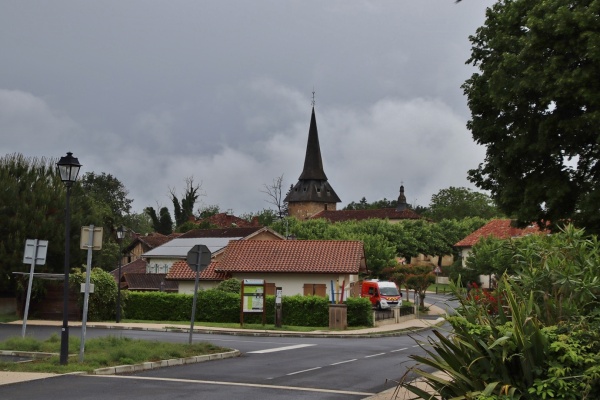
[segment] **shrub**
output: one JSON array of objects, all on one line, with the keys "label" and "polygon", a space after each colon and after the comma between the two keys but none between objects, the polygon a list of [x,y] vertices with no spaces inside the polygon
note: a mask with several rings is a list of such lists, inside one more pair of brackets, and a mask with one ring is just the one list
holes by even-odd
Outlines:
[{"label": "shrub", "polygon": [[347,320],[348,326],[352,327],[361,326],[369,326],[369,327],[374,325],[373,317],[372,304],[368,298],[351,297],[346,299],[347,311]]},{"label": "shrub", "polygon": [[[114,277],[109,273],[99,268],[92,268],[90,276],[90,283],[94,285],[94,293],[89,294],[87,319],[90,321],[98,321],[111,319],[115,317],[116,311],[116,303],[118,287]],[[80,285],[86,281],[86,272],[83,270],[78,270],[69,276],[69,284],[72,291],[80,292]],[[78,298],[78,303],[83,311],[84,294],[82,293]],[[122,306],[124,298],[127,294],[122,291]]]}]

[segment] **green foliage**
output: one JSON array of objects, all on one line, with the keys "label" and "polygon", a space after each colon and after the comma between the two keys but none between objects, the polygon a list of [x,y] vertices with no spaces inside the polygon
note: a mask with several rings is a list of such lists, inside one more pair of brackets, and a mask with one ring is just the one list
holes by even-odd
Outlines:
[{"label": "green foliage", "polygon": [[[112,336],[86,339],[84,362],[78,362],[72,358],[68,365],[60,365],[58,356],[41,359],[26,363],[0,362],[1,370],[36,372],[68,373],[74,371],[84,371],[90,373],[97,368],[129,364],[139,364],[145,362],[176,358],[183,358],[228,351],[231,350],[203,342],[188,344],[183,344],[142,340]],[[60,349],[60,339],[54,334],[50,339],[43,341],[31,338],[10,338],[0,343],[0,348],[18,351],[31,351],[51,353],[58,353]],[[80,339],[71,335],[69,339],[69,353],[77,353],[80,345]]]},{"label": "green foliage", "polygon": [[174,189],[170,190],[171,199],[174,209],[175,222],[176,226],[179,226],[190,220],[190,217],[193,217],[193,210],[198,198],[202,193],[200,192],[201,186],[200,184],[194,185],[193,178],[190,177],[186,179],[186,190],[180,202],[176,195]]},{"label": "green foliage", "polygon": [[[90,283],[94,285],[94,293],[90,293],[88,303],[88,321],[103,321],[115,318],[117,298],[117,284],[113,276],[100,268],[92,268],[90,276]],[[77,270],[69,276],[69,283],[72,291],[80,292],[80,285],[85,282],[86,276],[86,272],[84,268],[83,270]],[[121,304],[123,305],[126,301],[127,291],[121,291]],[[78,300],[83,311],[84,294],[81,293]]]},{"label": "green foliage", "polygon": [[444,219],[455,219],[459,220],[470,217],[477,217],[485,219],[490,219],[502,215],[494,205],[492,200],[488,195],[479,192],[475,192],[470,189],[462,187],[450,187],[442,190],[432,196],[428,212],[424,215],[436,221],[440,221]]},{"label": "green foliage", "polygon": [[[126,318],[138,320],[171,321],[183,321],[190,320],[193,296],[188,294],[179,294],[160,292],[128,292],[124,313]],[[301,296],[286,296],[282,297],[283,325],[315,327],[329,326],[329,302],[327,298],[316,296]],[[240,297],[239,292],[233,293],[212,289],[198,292],[196,316],[196,321],[204,322],[235,323],[240,321]],[[349,326],[372,326],[372,311],[369,299],[351,299],[347,300],[348,308],[347,313]],[[266,321],[274,321],[275,297],[268,295],[266,299]],[[245,313],[244,318],[244,323],[262,323],[262,313]]]},{"label": "green foliage", "polygon": [[233,278],[231,278],[220,282],[215,288],[215,290],[218,290],[226,292],[240,294],[241,292],[241,281],[237,279]]},{"label": "green foliage", "polygon": [[350,297],[346,299],[345,303],[347,306],[347,320],[348,326],[366,326],[370,327],[374,325],[372,308],[372,304],[368,298],[355,297]]},{"label": "green foliage", "polygon": [[203,207],[198,210],[199,212],[199,218],[202,219],[207,218],[220,213],[220,207],[217,205],[209,205]]},{"label": "green foliage", "polygon": [[355,201],[350,202],[347,206],[342,209],[345,210],[359,210],[372,209],[391,208],[395,208],[397,205],[397,200],[389,200],[385,198],[383,200],[379,200],[369,204],[364,196],[359,202],[353,202]]},{"label": "green foliage", "polygon": [[598,0],[569,1],[564,0],[529,1],[523,0],[500,0],[487,10],[485,24],[471,37],[472,49],[468,62],[479,68],[463,85],[472,115],[468,125],[476,142],[486,147],[485,161],[476,169],[469,171],[469,179],[482,189],[487,190],[502,211],[524,223],[536,222],[557,224],[568,219],[592,233],[600,232],[600,214],[597,207],[600,197],[600,176],[595,169],[600,157],[597,150],[600,115],[600,65],[598,9]]},{"label": "green foliage", "polygon": [[[36,158],[27,158],[20,154],[13,154],[0,158],[0,222],[0,275],[0,292],[4,294],[14,294],[16,287],[15,275],[11,272],[28,270],[28,266],[23,264],[23,250],[27,239],[49,240],[45,265],[35,267],[37,272],[62,273],[64,266],[65,220],[66,189],[57,172],[55,164],[58,159]],[[69,233],[71,252],[71,265],[81,265],[85,260],[85,254],[79,249],[80,227],[91,224],[101,226],[101,214],[95,208],[90,196],[86,196],[81,189],[78,181],[72,187],[70,201],[71,229]]]},{"label": "green foliage", "polygon": [[81,186],[83,191],[86,195],[91,197],[98,207],[103,208],[106,212],[103,217],[102,225],[110,232],[117,226],[122,225],[124,216],[130,213],[131,207],[132,199],[127,198],[128,192],[122,183],[115,177],[110,174],[103,173],[99,174],[92,172],[88,172],[81,177]]},{"label": "green foliage", "polygon": [[421,220],[411,220],[391,225],[387,220],[372,219],[360,221],[348,221],[337,223],[332,223],[322,219],[315,219],[304,221],[300,221],[294,218],[287,218],[287,227],[285,221],[279,221],[273,224],[272,228],[285,235],[286,231],[298,239],[307,240],[360,240],[364,242],[367,263],[370,277],[383,277],[384,270],[394,266],[396,257],[414,257],[420,254],[433,255],[443,255],[455,253],[453,245],[473,231],[484,225],[487,221],[478,217],[474,217],[461,220],[444,220],[436,224]]},{"label": "green foliage", "polygon": [[466,260],[466,267],[474,272],[478,275],[492,275],[501,276],[505,273],[512,274],[515,272],[515,264],[513,260],[515,246],[530,240],[528,237],[522,238],[506,240],[499,239],[491,236],[480,238],[480,240],[473,247],[471,252]]},{"label": "green foliage", "polygon": [[[535,235],[501,244],[491,241],[486,244],[488,253],[482,252],[475,256],[490,260],[494,251],[509,251],[510,255],[501,257],[512,265],[505,269],[514,273],[512,277],[505,273],[499,280],[497,292],[485,294],[477,291],[465,298],[460,287],[453,289],[461,304],[455,316],[448,318],[454,330],[449,336],[436,332],[437,341],[433,339],[422,345],[428,355],[411,357],[422,364],[446,373],[448,378],[436,377],[418,365],[406,374],[415,372],[426,380],[442,398],[505,399],[538,399],[542,398],[593,399],[600,397],[600,286],[600,245],[595,236],[587,237],[584,231],[568,226],[558,233],[551,235]],[[420,389],[408,383],[402,383],[416,396],[424,395]]]},{"label": "green foliage", "polygon": [[148,207],[143,211],[151,218],[153,229],[154,231],[160,233],[164,235],[170,235],[173,231],[173,222],[171,216],[167,207],[162,207],[160,210],[160,216],[157,215],[153,207]]}]

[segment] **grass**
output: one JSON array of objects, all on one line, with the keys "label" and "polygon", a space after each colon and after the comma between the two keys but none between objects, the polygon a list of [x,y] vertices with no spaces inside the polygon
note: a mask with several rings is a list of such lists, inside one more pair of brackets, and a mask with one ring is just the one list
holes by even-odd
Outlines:
[{"label": "grass", "polygon": [[433,284],[428,287],[427,291],[429,292],[442,293],[450,294],[451,293],[450,286],[447,284]]},{"label": "grass", "polygon": [[67,373],[71,372],[82,371],[89,373],[98,368],[147,362],[225,352],[231,350],[207,343],[182,344],[140,340],[114,336],[110,336],[86,340],[86,345],[83,362],[79,362],[79,352],[80,342],[79,338],[69,337],[69,364],[60,366],[59,354],[60,350],[60,337],[55,334],[45,341],[41,341],[30,337],[14,337],[0,342],[0,350],[57,353],[49,358],[22,363],[0,362],[0,371]]},{"label": "grass", "polygon": [[10,313],[8,314],[0,314],[0,323],[12,322],[18,320],[20,320],[19,319],[16,314],[17,313]]}]

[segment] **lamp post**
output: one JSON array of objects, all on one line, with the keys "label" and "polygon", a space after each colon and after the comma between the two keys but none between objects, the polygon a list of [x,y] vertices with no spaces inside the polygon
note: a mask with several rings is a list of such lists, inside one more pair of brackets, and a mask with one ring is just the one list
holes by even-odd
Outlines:
[{"label": "lamp post", "polygon": [[66,365],[68,362],[68,340],[69,336],[68,317],[69,285],[70,241],[70,201],[71,187],[76,180],[81,166],[77,158],[73,157],[71,152],[67,152],[67,156],[60,159],[56,164],[58,168],[61,179],[65,185],[67,190],[66,195],[65,222],[65,245],[64,268],[63,312],[63,322],[61,336],[60,365]]},{"label": "lamp post", "polygon": [[116,309],[116,323],[120,323],[121,319],[121,277],[122,255],[122,241],[124,237],[125,233],[125,226],[121,226],[116,230],[117,239],[119,246],[118,274],[118,291]]}]

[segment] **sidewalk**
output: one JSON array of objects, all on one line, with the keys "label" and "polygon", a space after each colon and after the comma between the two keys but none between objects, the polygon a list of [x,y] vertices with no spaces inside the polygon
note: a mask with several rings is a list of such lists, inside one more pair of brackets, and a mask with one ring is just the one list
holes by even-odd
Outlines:
[{"label": "sidewalk", "polygon": [[[240,336],[291,337],[326,337],[349,338],[361,338],[403,335],[441,325],[445,321],[443,317],[445,311],[435,306],[430,306],[429,315],[440,316],[436,319],[411,319],[399,323],[355,330],[333,331],[294,332],[288,331],[235,329],[200,326],[194,326],[194,333],[203,334],[226,334]],[[86,328],[143,330],[152,331],[189,332],[189,326],[175,326],[167,324],[153,323],[139,323],[87,322]],[[7,384],[33,380],[49,378],[57,374],[37,373],[28,373],[0,371],[0,386]],[[28,320],[27,326],[62,326],[62,321]],[[403,399],[403,396],[392,397],[395,390],[388,390],[368,399]],[[69,327],[81,327],[81,322],[75,321],[69,321]],[[22,325],[22,321],[15,321],[7,324]]]}]

